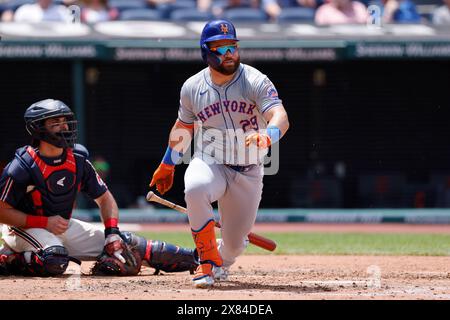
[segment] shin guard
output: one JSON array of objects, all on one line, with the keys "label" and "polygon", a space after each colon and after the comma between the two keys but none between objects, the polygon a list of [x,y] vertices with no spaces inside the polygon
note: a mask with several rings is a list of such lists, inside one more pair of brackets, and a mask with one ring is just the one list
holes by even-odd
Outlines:
[{"label": "shin guard", "polygon": [[154,240],[146,240],[144,237],[138,236],[130,232],[122,232],[126,242],[133,246],[138,248],[143,260],[147,262],[148,265],[156,270],[154,274],[158,274],[160,270],[167,272],[179,272],[188,271],[193,273],[199,264],[198,259],[197,250],[186,248],[182,248],[166,242]]},{"label": "shin guard", "polygon": [[214,220],[210,219],[204,226],[204,227],[197,231],[192,230],[192,234],[199,256],[200,264],[210,263],[218,267],[222,266],[223,261],[218,250],[215,233],[215,225]]}]

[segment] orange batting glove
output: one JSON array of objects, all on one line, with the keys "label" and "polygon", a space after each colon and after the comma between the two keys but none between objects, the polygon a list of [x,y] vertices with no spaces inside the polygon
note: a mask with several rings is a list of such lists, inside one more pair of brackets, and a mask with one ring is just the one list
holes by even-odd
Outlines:
[{"label": "orange batting glove", "polygon": [[257,147],[262,149],[267,148],[271,145],[271,141],[270,137],[266,134],[262,134],[257,132],[251,134],[246,137],[246,145],[247,147],[251,145],[249,144],[256,144]]},{"label": "orange batting glove", "polygon": [[151,181],[149,186],[152,187],[156,184],[157,191],[161,194],[163,194],[169,190],[170,190],[173,184],[174,174],[175,170],[175,166],[163,163],[161,163],[154,173]]}]

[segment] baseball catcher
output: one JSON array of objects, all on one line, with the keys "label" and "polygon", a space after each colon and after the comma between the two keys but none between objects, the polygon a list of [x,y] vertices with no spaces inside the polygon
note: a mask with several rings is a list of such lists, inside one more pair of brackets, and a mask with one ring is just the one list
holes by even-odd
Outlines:
[{"label": "baseball catcher", "polygon": [[[86,148],[75,143],[77,135],[77,122],[74,114],[66,104],[57,100],[48,99],[34,103],[27,109],[24,116],[27,130],[32,137],[32,144],[17,149],[14,158],[5,168],[0,178],[0,221],[3,225],[2,236],[5,243],[0,249],[0,275],[18,275],[45,277],[62,275],[71,261],[78,263],[85,260],[97,260],[91,271],[93,275],[135,276],[139,273],[143,264],[168,272],[194,271],[198,265],[198,258],[196,250],[181,248],[165,242],[149,240],[129,232],[120,232],[118,225],[119,212],[115,199],[88,159],[89,154]],[[78,191],[83,192],[95,201],[99,208],[104,225],[104,229],[71,217]]]}]

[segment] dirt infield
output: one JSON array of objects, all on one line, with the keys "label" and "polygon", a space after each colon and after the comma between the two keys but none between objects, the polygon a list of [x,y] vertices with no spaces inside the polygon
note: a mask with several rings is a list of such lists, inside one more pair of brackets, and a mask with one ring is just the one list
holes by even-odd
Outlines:
[{"label": "dirt infield", "polygon": [[[233,267],[229,281],[218,283],[213,289],[205,290],[192,288],[190,274],[186,273],[153,275],[153,269],[145,268],[140,276],[119,278],[103,278],[80,275],[78,265],[70,264],[66,277],[48,279],[13,277],[0,277],[0,299],[97,299],[106,300],[110,299],[181,300],[201,299],[228,300],[270,300],[279,299],[286,300],[309,299],[450,299],[450,262],[448,257],[418,257],[406,256],[402,257],[382,256],[256,256],[241,256]],[[81,271],[88,272],[91,263],[85,262]]]},{"label": "dirt infield", "polygon": [[[182,300],[246,300],[353,299],[450,299],[450,257],[416,256],[302,256],[245,255],[240,257],[232,268],[229,281],[218,283],[213,289],[203,290],[193,288],[191,282],[192,276],[187,273],[153,275],[153,269],[144,267],[141,275],[135,277],[113,278],[93,277],[79,273],[88,273],[92,263],[84,261],[81,271],[78,265],[71,263],[65,277],[47,279],[16,277],[0,277],[0,299],[14,300],[67,299]],[[358,224],[270,224],[260,223],[255,226],[253,232],[295,232],[422,233],[450,233],[450,225]],[[165,224],[133,225],[122,226],[137,231],[189,231],[187,224]]]}]

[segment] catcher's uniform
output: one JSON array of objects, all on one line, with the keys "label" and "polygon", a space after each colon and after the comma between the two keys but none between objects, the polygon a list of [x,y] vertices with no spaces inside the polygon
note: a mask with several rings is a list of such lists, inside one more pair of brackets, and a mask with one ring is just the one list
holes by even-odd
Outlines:
[{"label": "catcher's uniform", "polygon": [[[93,199],[102,196],[108,189],[87,158],[89,153],[82,145],[75,145],[74,149],[66,148],[60,157],[48,159],[40,155],[38,149],[26,146],[17,150],[14,158],[4,170],[0,180],[0,200],[29,215],[42,216],[52,216],[57,215],[70,220],[68,228],[63,234],[56,235],[43,228],[20,228],[3,225],[2,236],[8,248],[17,253],[32,253],[27,256],[21,255],[15,261],[9,272],[27,275],[55,275],[64,272],[69,260],[93,260],[97,257],[97,262],[92,271],[96,275],[134,275],[139,273],[142,261],[155,269],[170,272],[192,271],[199,265],[196,250],[178,247],[166,242],[149,240],[128,232],[122,232],[121,236],[124,241],[122,255],[127,262],[120,263],[105,246],[105,234],[102,228],[71,218],[72,212],[78,191],[84,192]],[[50,261],[59,261],[63,266],[54,270],[42,269],[42,264],[46,259]],[[42,262],[34,263],[33,257]],[[0,251],[0,262],[4,252]],[[0,264],[0,273],[4,267]]]},{"label": "catcher's uniform", "polygon": [[27,214],[39,216],[50,216],[59,215],[66,219],[70,219],[69,226],[66,232],[60,235],[55,235],[45,229],[39,228],[25,229],[3,225],[2,236],[7,245],[16,252],[35,251],[53,246],[63,246],[68,250],[69,255],[81,259],[94,259],[102,252],[104,244],[104,232],[102,228],[71,218],[78,190],[84,192],[94,200],[107,192],[107,187],[88,160],[88,152],[82,145],[76,145],[73,149],[65,149],[62,155],[56,158],[47,158],[40,155],[38,150],[29,146],[22,147],[16,151],[15,157],[4,170],[0,180],[0,200]]}]

